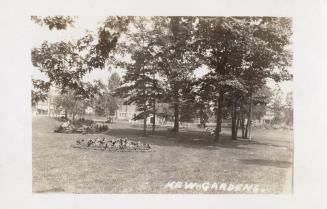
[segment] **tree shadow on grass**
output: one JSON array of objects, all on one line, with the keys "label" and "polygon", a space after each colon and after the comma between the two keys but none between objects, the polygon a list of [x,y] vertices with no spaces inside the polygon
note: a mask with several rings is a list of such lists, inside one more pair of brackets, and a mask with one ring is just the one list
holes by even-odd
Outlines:
[{"label": "tree shadow on grass", "polygon": [[237,143],[244,145],[257,145],[273,147],[282,148],[286,148],[290,149],[291,148],[291,144],[290,143],[282,144],[278,144],[266,142],[261,142],[254,140],[248,141],[250,140],[246,140],[240,139],[242,140],[237,140]]},{"label": "tree shadow on grass", "polygon": [[212,150],[216,150],[220,148],[245,149],[252,149],[248,147],[240,146],[240,144],[230,140],[230,136],[226,135],[221,135],[221,143],[215,143],[213,140],[213,136],[211,136],[207,133],[199,131],[190,131],[190,130],[178,132],[178,133],[166,130],[156,130],[155,132],[149,131],[146,137],[143,136],[143,130],[139,129],[131,128],[125,128],[123,129],[112,129],[106,134],[111,136],[118,137],[129,138],[130,140],[141,141],[154,145],[165,146],[180,146],[188,148],[195,148]]},{"label": "tree shadow on grass", "polygon": [[260,159],[240,159],[238,160],[244,164],[253,165],[265,166],[269,166],[281,168],[288,168],[292,166],[292,163],[287,161],[270,160]]},{"label": "tree shadow on grass", "polygon": [[41,190],[33,191],[35,193],[56,193],[65,192],[65,190],[63,188],[59,187],[55,187],[50,189],[45,190]]}]

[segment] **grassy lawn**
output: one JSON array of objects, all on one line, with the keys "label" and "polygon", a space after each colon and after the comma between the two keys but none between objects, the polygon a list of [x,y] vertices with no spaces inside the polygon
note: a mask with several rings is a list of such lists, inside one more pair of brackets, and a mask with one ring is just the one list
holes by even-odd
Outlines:
[{"label": "grassy lawn", "polygon": [[[142,137],[142,130],[125,123],[116,123],[109,126],[111,130],[104,134],[71,134],[53,133],[54,127],[60,123],[52,118],[38,116],[33,118],[33,192],[100,193],[236,193],[230,191],[170,189],[164,186],[170,181],[202,182],[215,182],[235,184],[258,184],[263,189],[260,193],[286,193],[291,192],[292,182],[293,133],[288,130],[254,130],[252,141],[239,140],[230,142],[216,144],[212,142],[212,137],[200,130],[184,130],[180,133],[175,134],[166,130],[158,130],[154,135],[150,131],[148,137]],[[126,137],[152,144],[152,152],[110,152],[95,150],[76,149],[70,146],[79,138],[94,138],[99,136],[114,137]],[[223,130],[224,141],[229,141],[229,130]]]}]

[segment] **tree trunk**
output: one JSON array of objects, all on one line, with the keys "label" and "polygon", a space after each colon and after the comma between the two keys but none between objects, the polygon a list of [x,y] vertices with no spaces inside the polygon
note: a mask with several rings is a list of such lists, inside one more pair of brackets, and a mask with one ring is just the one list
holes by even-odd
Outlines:
[{"label": "tree trunk", "polygon": [[202,110],[203,112],[202,107],[201,105],[199,113],[199,118],[200,128],[203,128],[203,117]]},{"label": "tree trunk", "polygon": [[251,94],[250,101],[250,106],[249,121],[248,119],[249,124],[248,129],[249,129],[248,133],[249,131],[249,137],[251,141],[252,137],[252,96]]},{"label": "tree trunk", "polygon": [[94,119],[96,115],[96,103],[94,99],[93,104],[93,108],[92,115]]},{"label": "tree trunk", "polygon": [[144,122],[143,131],[143,135],[146,136],[147,135],[147,131],[146,128],[147,128],[146,125],[147,127],[146,120],[147,119],[146,116],[144,116]]},{"label": "tree trunk", "polygon": [[235,98],[233,95],[232,104],[232,127],[231,129],[232,133],[231,138],[232,140],[236,140],[237,139],[236,128],[236,111],[235,102]]},{"label": "tree trunk", "polygon": [[174,105],[174,126],[173,131],[175,132],[179,132],[179,103],[177,100]]},{"label": "tree trunk", "polygon": [[245,137],[246,139],[249,138],[249,134],[250,130],[249,132],[250,126],[250,112],[248,112],[247,115],[247,122],[245,132]]},{"label": "tree trunk", "polygon": [[65,116],[64,116],[66,120],[68,117],[68,112],[66,108],[65,110]]},{"label": "tree trunk", "polygon": [[241,117],[241,123],[242,133],[242,137],[243,139],[246,138],[245,135],[245,123],[244,125],[245,122],[244,113],[242,108]]},{"label": "tree trunk", "polygon": [[237,117],[236,130],[236,140],[238,136],[238,130],[241,122],[240,119],[240,113],[237,113]]},{"label": "tree trunk", "polygon": [[143,128],[143,135],[146,136],[147,134],[147,119],[146,110],[146,106],[145,104],[143,108],[144,108],[143,112],[144,110],[143,123],[144,121]]},{"label": "tree trunk", "polygon": [[204,108],[201,104],[200,111],[200,128],[205,128],[206,126],[206,122],[204,118],[205,113],[204,112]]},{"label": "tree trunk", "polygon": [[249,130],[250,124],[249,115],[246,123],[244,138],[247,139],[249,135]]},{"label": "tree trunk", "polygon": [[154,99],[153,104],[153,118],[152,131],[155,132],[155,127],[156,123],[155,119],[156,121],[156,99]]},{"label": "tree trunk", "polygon": [[217,105],[217,111],[216,115],[217,113],[216,120],[217,118],[216,124],[215,137],[214,141],[219,141],[220,137],[221,128],[222,116],[223,95],[223,91],[220,91],[219,94]]}]

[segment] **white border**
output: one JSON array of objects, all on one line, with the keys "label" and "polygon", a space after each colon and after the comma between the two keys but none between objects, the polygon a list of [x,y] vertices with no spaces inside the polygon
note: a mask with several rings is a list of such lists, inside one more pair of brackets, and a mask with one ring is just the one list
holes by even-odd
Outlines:
[{"label": "white border", "polygon": [[[203,0],[199,1],[175,0],[157,1],[145,0],[141,1],[125,0],[82,1],[78,0],[40,1],[2,1],[0,15],[1,30],[0,35],[0,90],[1,94],[0,105],[0,208],[29,208],[33,209],[56,208],[116,208],[225,208],[306,208],[327,208],[325,195],[327,186],[326,175],[326,135],[322,133],[327,129],[325,121],[327,102],[325,96],[327,72],[326,53],[327,33],[326,26],[327,2],[322,0],[312,1],[301,1],[283,0],[267,1],[257,0],[245,1],[225,0],[215,1]],[[294,18],[294,65],[295,83],[294,87],[295,109],[295,138],[294,195],[133,195],[82,195],[60,194],[32,194],[32,159],[30,89],[30,45],[31,41],[29,26],[32,14],[43,15],[57,15],[57,14],[86,16],[95,15],[99,16],[114,15],[198,15],[228,16],[232,15],[243,16],[286,16]]]}]

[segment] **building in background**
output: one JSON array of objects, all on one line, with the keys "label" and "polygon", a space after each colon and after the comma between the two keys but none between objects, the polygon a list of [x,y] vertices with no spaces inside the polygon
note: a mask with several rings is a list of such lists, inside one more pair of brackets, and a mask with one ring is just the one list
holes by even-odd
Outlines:
[{"label": "building in background", "polygon": [[45,101],[39,101],[36,105],[32,107],[32,114],[35,115],[52,116],[54,116],[55,112],[55,105],[53,104],[53,100],[50,98],[49,98]]},{"label": "building in background", "polygon": [[262,119],[261,123],[264,124],[271,124],[273,119],[274,119],[274,113],[268,109],[265,114],[262,118],[261,121]]},{"label": "building in background", "polygon": [[135,115],[139,114],[138,113],[136,105],[132,104],[128,105],[120,104],[115,114],[115,119],[120,120],[125,120],[129,121],[133,119]]}]

